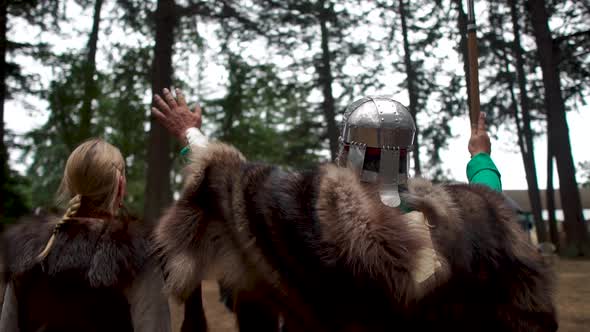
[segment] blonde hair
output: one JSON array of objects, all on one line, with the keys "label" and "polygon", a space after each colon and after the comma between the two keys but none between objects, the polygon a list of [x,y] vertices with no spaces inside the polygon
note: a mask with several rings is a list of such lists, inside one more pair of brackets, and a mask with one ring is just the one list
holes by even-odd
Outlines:
[{"label": "blonde hair", "polygon": [[91,139],[79,145],[70,155],[66,163],[64,174],[58,193],[58,200],[62,202],[69,201],[66,212],[60,221],[55,225],[53,233],[44,249],[38,257],[41,261],[47,256],[55,240],[55,236],[61,226],[75,215],[81,206],[86,210],[114,214],[118,208],[117,203],[120,177],[125,174],[125,163],[122,155],[117,148],[101,139]]}]

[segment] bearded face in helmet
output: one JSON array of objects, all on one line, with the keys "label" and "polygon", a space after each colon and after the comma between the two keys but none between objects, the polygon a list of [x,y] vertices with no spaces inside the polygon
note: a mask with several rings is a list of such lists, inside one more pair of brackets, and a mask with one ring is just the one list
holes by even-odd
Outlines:
[{"label": "bearded face in helmet", "polygon": [[337,161],[339,166],[352,168],[363,182],[378,183],[382,203],[391,207],[398,207],[401,202],[399,194],[400,187],[405,187],[408,178],[409,160],[408,155],[411,150],[416,129],[412,116],[404,106],[387,95],[362,98],[350,104],[345,111],[340,141],[340,152]]}]

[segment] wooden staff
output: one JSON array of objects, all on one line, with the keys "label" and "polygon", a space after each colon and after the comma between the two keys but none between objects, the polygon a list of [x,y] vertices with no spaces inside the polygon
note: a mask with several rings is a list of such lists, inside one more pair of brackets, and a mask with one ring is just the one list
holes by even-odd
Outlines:
[{"label": "wooden staff", "polygon": [[479,85],[478,74],[478,55],[475,17],[474,10],[474,0],[468,0],[468,18],[467,27],[468,43],[469,87],[470,101],[469,110],[471,126],[476,128],[477,126],[480,110]]}]

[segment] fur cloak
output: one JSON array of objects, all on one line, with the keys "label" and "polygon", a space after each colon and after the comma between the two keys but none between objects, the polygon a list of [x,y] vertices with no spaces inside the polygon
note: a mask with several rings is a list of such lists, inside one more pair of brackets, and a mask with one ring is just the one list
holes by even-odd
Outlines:
[{"label": "fur cloak", "polygon": [[425,180],[413,180],[402,200],[417,212],[406,214],[380,203],[376,190],[362,184],[350,170],[326,164],[308,172],[289,172],[276,167],[246,162],[237,149],[221,143],[211,143],[205,148],[195,148],[183,194],[162,218],[154,233],[155,243],[165,271],[167,289],[180,298],[189,298],[205,277],[219,279],[238,292],[255,293],[266,306],[281,313],[288,331],[435,331],[555,331],[557,326],[552,293],[554,284],[551,272],[519,229],[513,213],[505,204],[502,196],[484,187],[472,185],[436,186]]},{"label": "fur cloak", "polygon": [[62,225],[56,234],[55,241],[47,257],[41,262],[37,258],[51,236],[56,220],[37,217],[25,220],[5,232],[2,239],[3,278],[6,283],[6,292],[0,318],[0,331],[18,331],[22,332],[37,331],[51,332],[88,331],[126,331],[170,331],[170,322],[167,301],[162,292],[163,281],[159,267],[149,261],[146,237],[137,229],[135,222],[109,221],[87,218],[73,218]]}]

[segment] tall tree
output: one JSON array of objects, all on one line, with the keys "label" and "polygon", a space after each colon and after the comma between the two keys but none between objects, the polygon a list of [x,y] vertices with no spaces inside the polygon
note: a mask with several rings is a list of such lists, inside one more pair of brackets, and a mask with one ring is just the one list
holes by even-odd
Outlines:
[{"label": "tall tree", "polygon": [[553,169],[554,157],[552,144],[548,141],[547,148],[547,175],[546,198],[546,206],[548,215],[548,219],[549,229],[551,241],[556,247],[558,251],[561,249],[560,238],[557,226],[557,222],[555,212],[555,196],[553,182],[553,175],[554,167]]},{"label": "tall tree", "polygon": [[92,136],[100,135],[105,128],[100,125],[91,125],[91,120],[97,116],[93,111],[94,103],[100,109],[104,104],[104,98],[100,101],[96,100],[100,93],[99,86],[105,82],[103,74],[96,71],[96,57],[103,0],[95,0],[93,8],[93,17],[86,47],[79,52],[70,52],[52,57],[48,62],[63,69],[51,83],[46,97],[49,102],[50,115],[47,122],[39,128],[32,131],[27,135],[34,143],[25,149],[33,158],[32,164],[28,171],[28,175],[32,180],[33,203],[37,206],[54,206],[54,194],[58,187],[67,156],[80,142]]},{"label": "tall tree", "polygon": [[126,160],[127,193],[125,199],[125,205],[132,215],[142,215],[144,207],[146,155],[147,135],[145,126],[149,121],[146,111],[146,105],[143,99],[144,93],[149,89],[151,82],[149,69],[152,62],[153,49],[148,45],[137,48],[126,45],[115,44],[114,46],[122,54],[108,61],[113,65],[108,70],[105,80],[100,81],[102,94],[97,100],[99,106],[96,110],[97,127],[105,129],[103,134],[106,140],[119,148]]},{"label": "tall tree", "polygon": [[79,141],[92,137],[91,123],[92,117],[92,102],[95,98],[97,94],[97,88],[94,78],[96,71],[96,55],[98,42],[99,28],[101,20],[101,13],[103,4],[103,0],[95,0],[94,7],[93,22],[87,46],[86,60],[83,65],[84,69],[84,91],[80,113]]},{"label": "tall tree", "polygon": [[547,111],[547,119],[549,142],[554,146],[553,150],[557,164],[558,175],[560,184],[560,194],[565,221],[568,231],[568,253],[574,255],[590,255],[590,246],[588,232],[583,216],[579,192],[575,176],[575,168],[572,155],[566,116],[566,110],[564,100],[561,93],[561,81],[558,68],[560,56],[557,51],[549,26],[549,18],[544,0],[527,0],[527,8],[529,12],[537,47],[537,52],[541,67],[545,92],[545,107]]},{"label": "tall tree", "polygon": [[226,49],[229,75],[226,95],[219,99],[204,100],[210,122],[218,124],[213,136],[236,146],[249,159],[277,164],[289,167],[310,167],[318,161],[319,142],[312,131],[315,124],[310,118],[307,111],[309,104],[306,99],[310,89],[306,85],[280,78],[276,66],[272,64],[249,64],[237,53]]},{"label": "tall tree", "polygon": [[[504,49],[503,51],[500,46],[498,53],[503,61],[504,66],[503,70],[498,71],[498,76],[505,78],[498,83],[505,83],[502,81],[507,81],[507,90],[509,94],[510,106],[507,107],[514,118],[516,126],[517,140],[524,166],[527,179],[529,200],[531,203],[538,242],[543,242],[547,241],[547,234],[546,227],[542,219],[541,210],[540,194],[536,180],[536,171],[532,147],[532,133],[530,127],[530,117],[525,117],[525,109],[527,105],[522,106],[522,94],[527,92],[523,88],[520,73],[518,77],[521,100],[520,109],[515,90],[515,79],[510,67],[510,60]],[[499,92],[492,100],[493,105],[485,105],[497,108],[501,107],[497,101],[504,96]],[[533,199],[532,194],[536,189],[537,203]],[[524,134],[528,126],[528,137]],[[531,183],[531,178],[534,178],[534,183]],[[531,171],[535,172],[531,177]]]},{"label": "tall tree", "polygon": [[[147,174],[145,192],[144,218],[153,223],[159,216],[162,209],[172,200],[171,182],[170,177],[172,164],[170,136],[166,131],[156,120],[151,118],[147,152]],[[175,0],[158,0],[156,10],[154,14],[155,24],[155,37],[154,54],[152,66],[152,95],[161,94],[163,89],[171,87],[173,74],[172,61],[175,28],[178,21]]]},{"label": "tall tree", "polygon": [[[534,153],[533,134],[531,128],[530,103],[527,93],[527,83],[521,39],[521,31],[519,21],[520,14],[518,9],[516,0],[509,0],[511,18],[513,34],[512,50],[516,63],[517,77],[519,90],[520,104],[520,110],[522,114],[522,125],[517,127],[518,135],[521,142],[521,153],[523,160],[528,188],[528,194],[537,231],[537,235],[540,240],[545,239],[542,211],[541,199],[538,184]],[[518,113],[516,113],[515,119],[517,123],[519,122]]]},{"label": "tall tree", "polygon": [[[21,97],[25,100],[31,95],[38,95],[38,74],[24,74],[20,65],[13,59],[18,55],[33,57],[37,60],[47,58],[47,48],[45,42],[35,43],[27,41],[16,41],[23,36],[14,34],[14,22],[24,22],[29,27],[34,28],[38,27],[49,30],[56,27],[60,16],[58,11],[61,1],[34,0],[36,1],[0,1],[0,223],[14,220],[30,209],[28,190],[23,189],[30,187],[29,181],[9,167],[9,150],[18,147],[12,134],[6,129],[4,120],[6,115],[5,105],[8,100]],[[9,55],[13,58],[9,59]]]},{"label": "tall tree", "polygon": [[[185,6],[178,5],[174,0],[158,0],[156,9],[153,15],[155,26],[155,36],[154,55],[152,67],[152,94],[161,93],[164,88],[171,88],[173,75],[172,59],[176,37],[183,32],[178,28],[182,18],[198,16],[207,19],[237,21],[246,30],[257,30],[257,26],[241,12],[237,10],[238,5],[228,1],[222,1],[211,3],[202,1],[192,2]],[[167,131],[153,119],[151,119],[147,155],[147,175],[145,193],[144,219],[154,222],[159,216],[162,209],[166,207],[172,198],[171,182],[172,166],[171,141]],[[120,0],[128,9],[127,14],[142,5],[128,0]],[[134,26],[140,26],[134,18],[129,19]]]},{"label": "tall tree", "polygon": [[[0,183],[2,187],[0,190],[0,203],[5,201],[5,194],[4,185],[8,177],[8,158],[7,149],[5,145],[4,120],[4,109],[6,89],[6,65],[7,31],[7,24],[8,12],[7,14],[8,1],[0,1]],[[0,204],[0,219],[1,221],[4,215],[4,204]]]},{"label": "tall tree", "polygon": [[[447,138],[451,137],[449,122],[459,108],[457,103],[452,103],[441,105],[441,101],[452,94],[457,84],[452,88],[442,81],[455,73],[445,73],[442,67],[445,55],[437,52],[439,45],[443,44],[442,39],[447,35],[443,31],[448,20],[441,2],[435,1],[411,1],[401,0],[393,1],[383,0],[378,2],[378,8],[382,8],[383,25],[389,34],[389,39],[385,43],[381,42],[385,46],[383,51],[391,53],[391,66],[395,73],[403,73],[405,77],[397,86],[408,93],[408,108],[413,117],[416,124],[416,132],[412,155],[414,172],[417,177],[426,171],[425,175],[437,180],[441,180],[445,177],[439,153],[447,144]],[[392,92],[392,87],[386,88]]]},{"label": "tall tree", "polygon": [[414,151],[413,155],[415,175],[420,177],[421,173],[421,169],[419,147],[420,127],[417,122],[416,116],[417,114],[417,106],[418,99],[416,81],[416,75],[413,63],[411,59],[411,53],[408,28],[407,17],[409,14],[406,9],[405,0],[399,0],[399,12],[402,30],[404,55],[404,62],[406,70],[406,81],[409,98],[409,110],[416,123],[416,130],[414,142]]},{"label": "tall tree", "polygon": [[[362,55],[366,55],[366,40],[361,42],[353,38],[353,28],[366,23],[362,10],[357,11],[331,0],[282,1],[274,0],[261,1],[260,21],[271,46],[276,47],[278,54],[290,57],[293,63],[287,70],[293,75],[298,75],[301,83],[313,74],[310,81],[314,88],[312,95],[318,92],[321,98],[317,108],[310,108],[309,112],[317,113],[316,118],[322,118],[325,129],[321,136],[327,141],[331,158],[335,158],[337,152],[339,131],[336,120],[344,108],[344,104],[356,97],[369,86],[376,85],[375,72],[366,68],[366,64],[360,61]],[[356,69],[359,69],[357,75],[346,75],[343,69],[347,63],[355,63]]]},{"label": "tall tree", "polygon": [[315,15],[319,23],[321,39],[321,61],[316,66],[319,78],[318,81],[321,86],[323,97],[322,107],[327,127],[327,132],[331,156],[331,160],[335,160],[338,147],[338,138],[339,134],[335,118],[336,114],[334,97],[332,90],[333,81],[332,64],[332,53],[330,49],[330,35],[328,26],[329,22],[335,20],[335,15],[333,7],[335,5],[329,1],[321,0],[316,3]]}]

